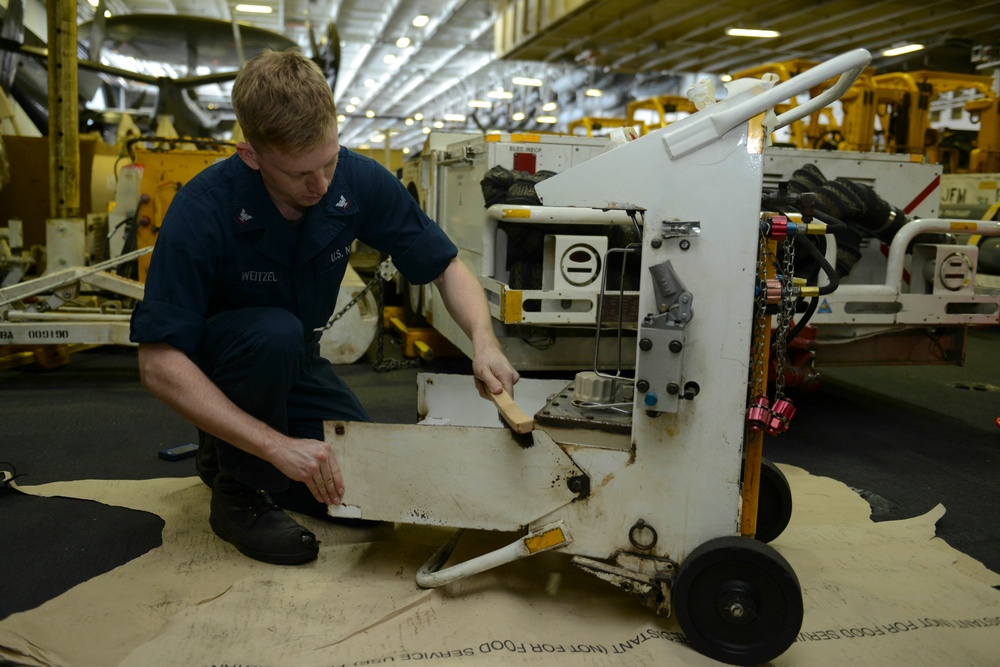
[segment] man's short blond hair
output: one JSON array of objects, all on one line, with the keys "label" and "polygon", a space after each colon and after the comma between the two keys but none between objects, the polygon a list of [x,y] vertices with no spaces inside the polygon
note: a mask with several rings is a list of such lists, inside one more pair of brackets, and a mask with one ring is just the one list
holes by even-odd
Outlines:
[{"label": "man's short blond hair", "polygon": [[245,139],[258,150],[272,150],[285,154],[312,150],[336,129],[336,108],[333,94],[324,75],[318,66],[295,48],[282,51],[266,50],[246,63],[234,82],[231,97],[233,107]]}]

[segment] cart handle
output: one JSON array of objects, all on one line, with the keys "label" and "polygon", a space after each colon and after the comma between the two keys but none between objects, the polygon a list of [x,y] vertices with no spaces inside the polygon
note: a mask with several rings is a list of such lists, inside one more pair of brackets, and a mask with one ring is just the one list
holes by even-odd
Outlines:
[{"label": "cart handle", "polygon": [[779,129],[828,105],[843,95],[872,60],[870,53],[864,49],[857,49],[838,56],[746,100],[727,107],[724,103],[705,109],[703,117],[688,124],[678,124],[674,132],[666,131],[662,139],[670,155],[676,159],[717,140],[734,128],[781,103],[815,87],[839,74],[840,78],[833,86],[814,98],[778,116],[772,130]]}]

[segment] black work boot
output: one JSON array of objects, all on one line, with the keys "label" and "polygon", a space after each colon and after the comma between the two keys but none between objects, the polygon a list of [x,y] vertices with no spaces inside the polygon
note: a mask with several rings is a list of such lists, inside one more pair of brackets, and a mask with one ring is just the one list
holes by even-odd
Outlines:
[{"label": "black work boot", "polygon": [[195,465],[197,473],[204,483],[210,488],[214,488],[214,481],[219,469],[215,446],[216,438],[200,429],[198,430],[199,440],[199,447],[195,461]]},{"label": "black work boot", "polygon": [[318,554],[318,542],[312,533],[289,517],[277,506],[265,491],[252,489],[221,472],[216,477],[211,500],[210,525],[219,537],[232,544],[243,554],[253,559],[269,563],[287,565],[301,564],[314,560]]}]

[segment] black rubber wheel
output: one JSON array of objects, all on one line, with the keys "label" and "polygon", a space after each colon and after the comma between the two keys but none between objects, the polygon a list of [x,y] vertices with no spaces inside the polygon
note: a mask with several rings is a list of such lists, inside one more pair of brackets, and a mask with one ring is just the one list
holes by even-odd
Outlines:
[{"label": "black rubber wheel", "polygon": [[777,538],[786,528],[791,518],[793,505],[792,496],[787,479],[778,467],[772,462],[766,459],[761,459],[761,465],[758,498],[758,507],[755,538],[760,541],[768,543]]},{"label": "black rubber wheel", "polygon": [[803,605],[800,585],[794,572],[786,560],[771,547],[757,540],[735,535],[712,539],[698,547],[682,562],[671,592],[673,610],[683,631],[695,649],[710,658],[735,665],[757,665],[774,659],[790,647],[800,630],[803,616]]}]

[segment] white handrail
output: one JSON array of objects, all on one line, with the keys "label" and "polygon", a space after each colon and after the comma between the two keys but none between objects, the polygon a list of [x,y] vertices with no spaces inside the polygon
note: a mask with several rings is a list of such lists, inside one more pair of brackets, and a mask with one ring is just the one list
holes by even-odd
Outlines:
[{"label": "white handrail", "polygon": [[902,226],[892,239],[887,259],[885,281],[881,284],[843,284],[838,288],[837,293],[874,296],[892,296],[901,294],[905,255],[910,244],[918,235],[932,233],[949,233],[972,234],[987,236],[1000,236],[1000,222],[953,219],[926,218],[911,221]]},{"label": "white handrail", "polygon": [[841,63],[854,63],[848,71],[844,72],[833,86],[814,98],[778,116],[776,125],[769,129],[776,130],[781,128],[827,106],[845,94],[868,65],[871,59],[870,53],[864,49],[856,49],[815,67],[774,88],[770,92],[775,93],[785,85],[800,80],[799,88],[796,92],[786,95],[782,93],[776,104],[814,87],[833,77],[843,70],[839,67],[826,67],[844,59]]},{"label": "white handrail", "polygon": [[986,236],[993,236],[1000,235],[1000,222],[944,219],[928,219],[912,220],[901,227],[892,240],[887,260],[887,264],[885,284],[889,286],[897,286],[901,284],[903,271],[903,260],[911,241],[918,235],[928,233],[951,233],[974,234]]},{"label": "white handrail", "polygon": [[770,130],[777,129],[824,107],[844,94],[870,62],[871,56],[866,49],[857,49],[836,57],[748,99],[725,108],[723,104],[712,106],[694,115],[705,114],[704,118],[682,125],[678,123],[676,131],[664,133],[662,140],[671,156],[678,158],[715,141],[737,126],[789,99],[841,74],[836,84],[816,97],[777,117],[777,125]]}]

